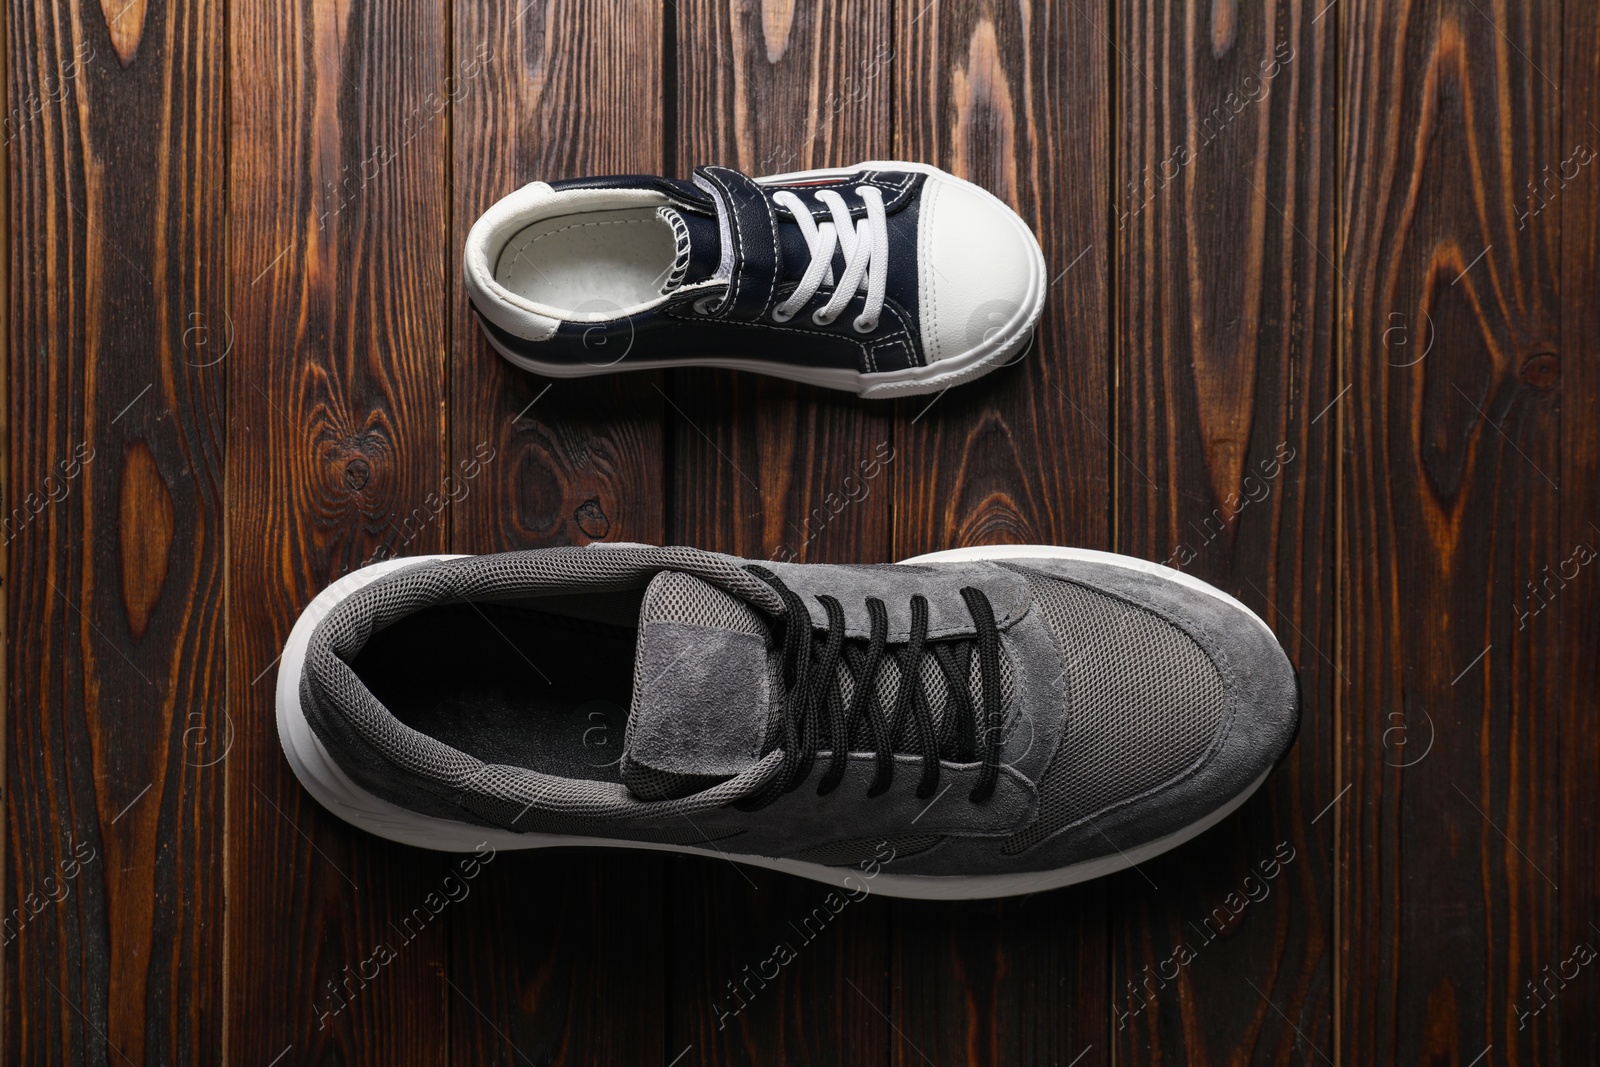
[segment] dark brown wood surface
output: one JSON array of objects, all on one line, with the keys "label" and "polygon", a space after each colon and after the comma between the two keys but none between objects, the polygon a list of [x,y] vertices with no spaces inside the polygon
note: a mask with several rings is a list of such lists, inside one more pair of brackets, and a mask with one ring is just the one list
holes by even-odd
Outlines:
[{"label": "dark brown wood surface", "polygon": [[[207,1063],[221,1053],[225,890],[227,698],[224,363],[227,299],[224,181],[224,29],[201,4],[126,12],[114,36],[101,16],[81,20],[63,8],[14,9],[7,26],[10,277],[8,388],[11,426],[3,537],[8,549],[8,733],[6,745],[5,1061]],[[170,1011],[175,990],[187,1008]]]},{"label": "dark brown wood surface", "polygon": [[1348,550],[1340,644],[1350,685],[1339,772],[1354,788],[1338,823],[1344,875],[1338,920],[1345,947],[1343,1053],[1353,1060],[1425,1061],[1454,1049],[1465,1063],[1487,1050],[1502,1063],[1558,1062],[1557,1018],[1581,1007],[1583,993],[1530,992],[1596,931],[1566,928],[1562,913],[1563,785],[1570,803],[1594,806],[1596,782],[1562,781],[1558,708],[1569,695],[1560,684],[1561,620],[1594,594],[1575,576],[1566,590],[1558,573],[1574,549],[1562,543],[1562,300],[1569,295],[1593,307],[1592,294],[1568,293],[1560,274],[1561,212],[1593,189],[1544,183],[1563,169],[1560,24],[1517,10],[1481,34],[1490,17],[1472,4],[1419,5],[1358,2],[1346,6],[1343,104],[1370,119],[1345,128],[1340,153],[1345,202],[1340,259],[1348,279],[1343,329],[1349,381],[1341,532]]},{"label": "dark brown wood surface", "polygon": [[[768,1057],[798,1065],[875,1062],[889,1049],[888,902],[870,897],[855,903],[813,937],[795,931],[819,905],[828,887],[713,860],[674,860],[670,902],[668,1059],[686,1049],[685,1063],[741,1064]],[[670,373],[673,480],[669,539],[753,558],[832,562],[891,558],[891,500],[889,489],[894,443],[893,404],[867,405],[845,394],[722,371],[689,370]],[[683,0],[675,8],[677,131],[674,165],[682,173],[701,162],[726,163],[751,173],[776,173],[892,157],[891,77],[882,49],[890,40],[890,5],[884,0],[854,0],[821,6],[796,4],[732,5],[706,0]],[[781,940],[797,957],[742,1008],[730,991],[748,967],[759,970]]]},{"label": "dark brown wood surface", "polygon": [[[467,232],[479,215],[508,191],[532,181],[601,173],[660,172],[661,137],[637,135],[637,123],[656,130],[661,122],[661,9],[635,0],[601,6],[567,2],[531,5],[456,4],[453,37],[458,70],[479,60],[482,74],[459,81],[452,114],[453,169],[447,272],[451,325],[449,445],[455,466],[449,526],[451,550],[462,553],[513,550],[602,539],[661,543],[664,511],[660,374],[632,375],[553,383],[527,376],[494,355],[467,309],[458,263]],[[501,853],[452,915],[448,993],[452,1063],[663,1063],[665,861],[652,855],[566,850],[559,853]],[[615,720],[596,723],[596,763],[617,758],[625,721],[619,708]]]},{"label": "dark brown wood surface", "polygon": [[[228,358],[228,707],[236,728],[228,759],[227,850],[216,858],[227,874],[226,951],[213,965],[224,969],[225,1052],[232,1061],[432,1063],[447,1056],[448,930],[444,921],[404,922],[454,867],[453,859],[353,836],[297,784],[274,737],[274,666],[294,619],[320,588],[374,558],[441,551],[448,532],[434,512],[447,467],[446,350],[448,123],[436,108],[452,68],[443,5],[388,3],[345,8],[257,3],[229,8],[229,297],[235,336]],[[166,1010],[195,1010],[177,990]]]},{"label": "dark brown wood surface", "polygon": [[[8,3],[6,23],[7,349],[3,529],[7,706],[0,1043],[5,1063],[182,1064],[1340,1064],[1600,1064],[1599,826],[1600,458],[1600,17],[1593,5],[1434,0],[1049,0],[852,0],[248,3]],[[1178,566],[1235,594],[1272,624],[1301,673],[1305,710],[1298,743],[1257,797],[1200,840],[1111,879],[1027,898],[979,904],[856,902],[742,1008],[726,992],[819,902],[817,885],[701,858],[565,850],[495,856],[436,919],[406,923],[458,864],[353,831],[303,793],[281,757],[272,716],[276,659],[295,616],[325,584],[377,557],[580,544],[595,539],[689,544],[761,558],[881,562],[957,545],[1045,542],[1111,549]],[[488,204],[532,179],[730,164],[760,175],[874,158],[930,161],[993,189],[1037,229],[1052,282],[1037,345],[1023,362],[947,394],[883,403],[733,373],[690,370],[551,383],[497,359],[470,316],[458,270],[465,233]],[[393,955],[370,981],[355,977],[382,945]]]},{"label": "dark brown wood surface", "polygon": [[1138,73],[1119,82],[1117,181],[1112,205],[1117,253],[1117,549],[1202,577],[1242,600],[1273,626],[1300,673],[1304,706],[1298,744],[1266,786],[1217,831],[1112,880],[1113,1024],[1119,1063],[1226,1062],[1246,1049],[1260,1062],[1304,1063],[1333,1053],[1332,927],[1334,898],[1331,826],[1311,823],[1331,797],[1340,680],[1335,655],[1334,466],[1339,418],[1334,351],[1333,68],[1334,19],[1313,20],[1323,3],[1180,5],[1134,0],[1123,5],[1118,44]]},{"label": "dark brown wood surface", "polygon": [[[1559,605],[1549,640],[1557,645],[1559,675],[1551,693],[1551,707],[1560,710],[1553,726],[1560,740],[1559,872],[1550,872],[1561,886],[1551,939],[1558,967],[1571,953],[1570,941],[1600,937],[1595,902],[1600,899],[1600,809],[1596,794],[1600,776],[1600,730],[1595,729],[1600,702],[1600,618],[1593,587],[1577,587]],[[1600,318],[1592,296],[1600,290],[1600,196],[1580,185],[1551,222],[1559,222],[1560,344],[1536,367],[1558,374],[1545,388],[1554,388],[1561,413],[1558,483],[1561,487],[1559,544],[1600,548],[1600,420],[1593,417],[1600,405]],[[1578,6],[1568,11],[1560,38],[1562,145],[1584,144],[1600,150],[1600,6]],[[1600,983],[1573,983],[1562,989],[1553,1022],[1546,1025],[1563,1057],[1573,1063],[1600,1064]]]},{"label": "dark brown wood surface", "polygon": [[[1028,4],[960,3],[915,7],[896,26],[897,149],[908,158],[931,162],[989,188],[1016,209],[1040,235],[1051,285],[1035,349],[1021,362],[990,375],[982,387],[899,401],[896,422],[894,559],[950,547],[1001,542],[1063,544],[1110,550],[1113,493],[1110,430],[1110,246],[1107,213],[1110,160],[1110,60],[1101,31],[1112,24],[1109,15],[1060,5],[1034,10]],[[1096,882],[1033,898],[964,904],[900,901],[895,904],[894,989],[897,1019],[893,1062],[1108,1063],[1108,883]]]}]

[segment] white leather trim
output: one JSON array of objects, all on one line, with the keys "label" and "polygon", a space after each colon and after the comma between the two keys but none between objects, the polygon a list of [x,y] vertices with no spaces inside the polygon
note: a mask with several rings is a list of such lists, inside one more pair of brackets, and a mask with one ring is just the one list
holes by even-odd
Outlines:
[{"label": "white leather trim", "polygon": [[919,221],[918,254],[920,308],[924,350],[928,364],[963,355],[981,344],[994,332],[1008,332],[1013,319],[1033,308],[1043,267],[1036,239],[1011,209],[984,191],[930,173],[925,181]]}]

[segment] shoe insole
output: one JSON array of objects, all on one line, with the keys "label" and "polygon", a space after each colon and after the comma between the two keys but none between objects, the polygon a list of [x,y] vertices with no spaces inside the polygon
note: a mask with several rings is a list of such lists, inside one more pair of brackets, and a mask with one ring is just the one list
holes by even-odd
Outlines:
[{"label": "shoe insole", "polygon": [[495,268],[496,281],[518,295],[571,316],[602,320],[614,312],[657,300],[675,262],[675,240],[671,226],[656,215],[654,208],[632,208],[580,213],[541,220],[519,231],[505,244]]},{"label": "shoe insole", "polygon": [[410,615],[374,635],[352,664],[357,676],[390,712],[407,726],[487,762],[513,765],[564,777],[619,782],[619,762],[631,696],[636,634],[635,629],[576,619],[510,604],[447,604]]}]

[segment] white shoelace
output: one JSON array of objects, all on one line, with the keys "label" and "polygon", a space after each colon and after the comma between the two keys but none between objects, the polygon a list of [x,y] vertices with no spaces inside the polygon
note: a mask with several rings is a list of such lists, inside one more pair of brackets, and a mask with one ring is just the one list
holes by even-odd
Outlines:
[{"label": "white shoelace", "polygon": [[822,326],[831,323],[864,285],[867,293],[862,313],[852,321],[856,331],[864,334],[876,328],[885,299],[888,246],[885,214],[881,190],[875,186],[863,185],[854,189],[866,205],[868,215],[859,221],[852,219],[848,208],[837,190],[816,191],[815,198],[829,209],[833,218],[818,225],[798,195],[786,190],[774,194],[773,201],[791,210],[811,253],[811,263],[791,297],[773,309],[772,318],[779,323],[787,321],[814,296],[824,282],[833,283],[832,261],[836,246],[843,251],[845,270],[829,301],[813,314],[813,321]]}]

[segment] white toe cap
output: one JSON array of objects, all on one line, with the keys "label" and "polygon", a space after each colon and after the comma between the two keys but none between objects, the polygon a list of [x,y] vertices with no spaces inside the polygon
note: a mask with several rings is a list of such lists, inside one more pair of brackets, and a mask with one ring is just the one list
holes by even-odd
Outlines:
[{"label": "white toe cap", "polygon": [[921,299],[920,315],[924,351],[929,364],[993,347],[1020,343],[1037,316],[1042,299],[1043,258],[1036,238],[1018,216],[996,199],[964,182],[929,174],[921,199],[918,244]]}]

